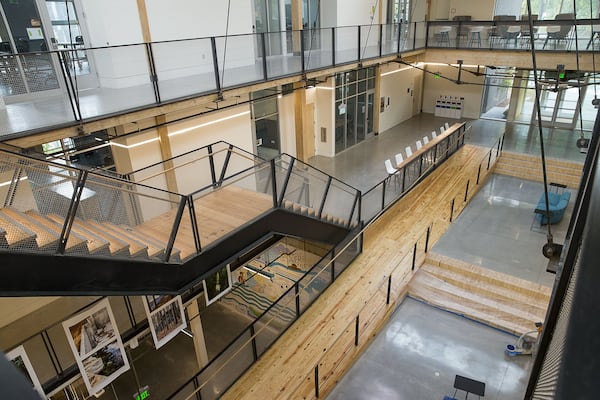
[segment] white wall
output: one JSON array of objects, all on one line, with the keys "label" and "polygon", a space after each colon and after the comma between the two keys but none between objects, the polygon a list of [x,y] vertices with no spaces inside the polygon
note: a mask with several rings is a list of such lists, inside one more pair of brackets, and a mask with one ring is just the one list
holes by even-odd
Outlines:
[{"label": "white wall", "polygon": [[[335,99],[334,82],[334,78],[329,78],[327,82],[317,86],[315,106],[315,155],[320,155],[330,157],[335,156],[335,142],[334,138],[335,132],[334,128],[335,114]],[[326,136],[326,142],[321,142],[321,128],[327,129]]]},{"label": "white wall", "polygon": [[[482,98],[484,89],[483,85],[484,81],[484,77],[476,77],[469,73],[463,72],[461,78],[464,82],[477,83],[473,85],[465,84],[458,85],[443,78],[435,78],[433,74],[425,74],[423,98],[423,112],[428,113],[434,113],[435,103],[440,95],[465,97],[464,104],[463,117],[468,118],[479,118]],[[455,80],[457,76],[457,69],[448,66],[428,65],[427,69],[432,72],[440,72],[441,75]],[[476,71],[476,68],[471,69]]]},{"label": "white wall", "polygon": [[278,99],[279,120],[280,138],[280,142],[281,152],[289,154],[296,157],[297,153],[296,146],[295,123],[295,106],[294,101],[295,95],[292,93]]},{"label": "white wall", "polygon": [[[414,104],[419,98],[417,91],[422,89],[414,87],[415,77],[424,73],[421,70],[414,68],[405,69],[406,66],[391,64],[381,67],[381,77],[380,96],[385,98],[385,107],[384,111],[380,113],[379,132],[383,132],[404,121],[412,117],[415,113],[419,111],[419,107]],[[380,110],[380,104],[378,99],[375,104],[379,113]]]},{"label": "white wall", "polygon": [[[226,34],[228,11],[228,1],[184,0],[146,0],[146,4],[152,41],[158,41],[216,36],[222,36]],[[254,9],[251,1],[243,0],[231,0],[231,4],[229,16],[228,35],[237,34],[252,33],[252,27],[254,23]]]},{"label": "white wall", "polygon": [[321,0],[321,16],[320,14],[321,21],[321,28],[334,27],[336,26],[337,16],[337,4],[338,0]]},{"label": "white wall", "polygon": [[[373,23],[379,23],[379,8],[382,2],[369,0],[338,0],[337,13],[337,26],[367,25],[371,24],[371,16],[374,15]],[[375,6],[374,13],[371,8]]]},{"label": "white wall", "polygon": [[[452,20],[453,17],[459,15],[471,15],[473,20],[491,20],[494,14],[495,0],[480,0],[476,1],[470,0],[432,0],[430,10],[430,20],[445,20],[447,19]],[[419,3],[426,3],[423,1],[419,1]],[[502,0],[501,3],[509,0]]]}]

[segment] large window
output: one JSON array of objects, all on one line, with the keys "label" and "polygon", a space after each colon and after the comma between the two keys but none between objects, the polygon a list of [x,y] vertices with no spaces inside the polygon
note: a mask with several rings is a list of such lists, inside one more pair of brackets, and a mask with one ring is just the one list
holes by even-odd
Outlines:
[{"label": "large window", "polygon": [[363,69],[341,73],[336,75],[335,141],[335,152],[338,153],[354,145],[363,141],[373,133],[373,122],[375,86],[375,68],[372,67]]}]

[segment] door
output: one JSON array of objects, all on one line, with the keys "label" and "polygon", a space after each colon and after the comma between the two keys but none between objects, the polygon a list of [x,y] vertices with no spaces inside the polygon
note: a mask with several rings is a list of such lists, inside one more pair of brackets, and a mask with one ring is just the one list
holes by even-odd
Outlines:
[{"label": "door", "polygon": [[57,72],[58,68],[58,60],[54,55],[42,52],[49,50],[47,32],[40,16],[39,10],[35,0],[0,0],[2,21],[2,48],[0,52],[2,73],[3,79],[1,85],[4,96],[24,95],[27,99],[33,93],[58,91],[60,84]]},{"label": "door", "polygon": [[[579,88],[571,86],[559,87],[553,90],[543,89],[540,94],[540,105],[542,126],[570,129],[574,129],[579,119],[580,97]],[[532,112],[531,125],[537,125],[537,112]],[[585,92],[586,86],[581,87],[581,98],[585,98]]]},{"label": "door", "polygon": [[85,25],[81,20],[83,14],[77,10],[83,10],[79,0],[37,0],[41,2],[40,8],[44,25],[49,27],[48,32],[53,50],[68,50],[67,54],[67,62],[72,77],[77,80],[77,88],[84,89],[96,88],[98,85],[97,77],[93,63],[93,56],[92,52],[81,50],[88,47],[88,37]]},{"label": "door", "polygon": [[256,45],[258,57],[262,57],[262,35],[264,32],[265,42],[265,50],[267,56],[282,54],[282,39],[280,15],[279,0],[254,0],[254,8],[255,20],[254,31],[258,34],[256,37]]}]

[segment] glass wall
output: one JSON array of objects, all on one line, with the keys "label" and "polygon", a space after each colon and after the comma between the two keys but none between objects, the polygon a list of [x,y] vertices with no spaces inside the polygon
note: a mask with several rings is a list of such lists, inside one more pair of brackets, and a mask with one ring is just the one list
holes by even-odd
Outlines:
[{"label": "glass wall", "polygon": [[279,122],[277,99],[277,88],[255,91],[251,94],[252,100],[252,116],[255,134],[256,152],[260,158],[267,160],[273,159],[280,154],[280,145]]},{"label": "glass wall", "polygon": [[354,145],[363,141],[373,134],[374,103],[375,83],[375,67],[366,68],[342,73],[336,75],[335,132],[335,152],[338,153]]}]

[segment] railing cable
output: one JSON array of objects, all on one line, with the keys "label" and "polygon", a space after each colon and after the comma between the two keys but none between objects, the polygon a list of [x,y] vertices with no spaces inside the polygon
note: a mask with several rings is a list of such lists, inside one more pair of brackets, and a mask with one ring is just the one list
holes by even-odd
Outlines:
[{"label": "railing cable", "polygon": [[[224,81],[225,68],[226,62],[226,53],[227,49],[228,33],[230,17],[231,1],[232,0],[228,0],[228,4],[226,22],[226,26],[224,43],[223,58],[223,62],[221,74],[221,85],[223,85]],[[221,96],[221,93],[219,93],[219,96]],[[217,61],[217,66],[218,64],[218,59]]]},{"label": "railing cable", "polygon": [[[375,17],[375,13],[378,8],[379,4],[379,0],[376,0],[375,5],[371,7],[373,12],[372,14],[368,32],[367,31],[367,36],[365,41],[365,45],[363,49],[363,52],[361,56],[361,60],[364,59],[364,55],[366,52],[367,46],[373,23]],[[359,26],[359,31],[361,28],[359,24]],[[359,45],[360,47],[360,42]]]}]

